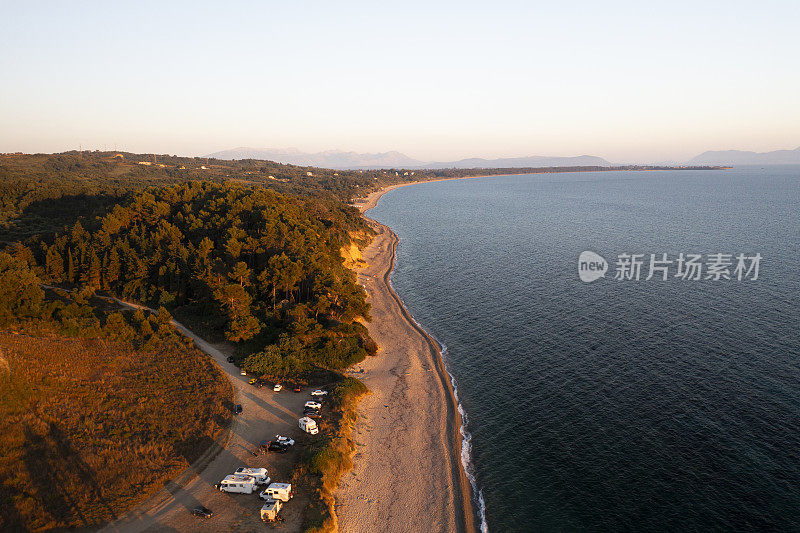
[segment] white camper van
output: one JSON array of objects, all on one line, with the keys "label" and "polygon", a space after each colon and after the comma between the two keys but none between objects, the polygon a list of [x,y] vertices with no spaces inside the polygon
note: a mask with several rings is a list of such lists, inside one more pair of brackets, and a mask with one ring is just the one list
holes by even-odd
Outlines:
[{"label": "white camper van", "polygon": [[266,468],[253,468],[241,467],[236,469],[235,475],[243,475],[250,476],[254,478],[257,484],[261,485],[265,484],[269,484],[271,480],[268,476]]},{"label": "white camper van", "polygon": [[235,474],[226,476],[218,485],[218,490],[225,492],[250,494],[256,490],[256,481],[252,476]]},{"label": "white camper van", "polygon": [[285,483],[271,483],[266,489],[259,494],[260,498],[267,500],[271,499],[278,500],[285,502],[289,501],[293,497],[293,493],[291,489],[291,484]]},{"label": "white camper van", "polygon": [[303,417],[298,420],[300,429],[308,433],[313,435],[318,433],[319,431],[317,426],[316,421],[308,417]]},{"label": "white camper van", "polygon": [[277,517],[282,505],[280,500],[268,499],[262,507],[260,512],[260,516],[263,521],[274,521]]}]

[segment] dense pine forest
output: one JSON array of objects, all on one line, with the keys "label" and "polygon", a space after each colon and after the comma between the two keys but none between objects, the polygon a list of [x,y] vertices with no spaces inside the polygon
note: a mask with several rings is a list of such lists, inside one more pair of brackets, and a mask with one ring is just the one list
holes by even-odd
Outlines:
[{"label": "dense pine forest", "polygon": [[183,316],[205,317],[204,329],[223,333],[227,340],[261,348],[243,362],[248,370],[278,378],[297,375],[319,367],[338,370],[363,358],[371,345],[366,329],[353,319],[369,317],[363,289],[355,283],[355,275],[343,266],[340,250],[354,239],[365,245],[370,231],[354,209],[337,202],[289,197],[261,187],[193,182],[180,185],[152,188],[131,195],[96,221],[94,232],[84,228],[80,221],[51,239],[32,240],[29,245],[37,267],[48,282],[75,284],[130,300],[177,310]]}]

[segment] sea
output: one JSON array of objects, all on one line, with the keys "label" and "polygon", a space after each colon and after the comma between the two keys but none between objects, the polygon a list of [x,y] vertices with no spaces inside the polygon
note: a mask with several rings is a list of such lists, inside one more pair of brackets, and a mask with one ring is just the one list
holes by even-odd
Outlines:
[{"label": "sea", "polygon": [[[390,190],[367,215],[391,227],[400,238],[391,283],[417,321],[440,342],[466,424],[464,458],[484,530],[503,532],[595,531],[800,531],[800,166],[774,166],[731,169],[562,173],[503,176],[424,183]],[[593,280],[583,282],[578,258],[585,258],[582,272]]]}]

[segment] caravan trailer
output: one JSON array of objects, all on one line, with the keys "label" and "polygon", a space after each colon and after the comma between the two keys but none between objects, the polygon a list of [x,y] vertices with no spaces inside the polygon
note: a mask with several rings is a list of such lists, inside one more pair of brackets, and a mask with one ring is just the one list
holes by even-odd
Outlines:
[{"label": "caravan trailer", "polygon": [[298,420],[298,424],[301,429],[306,432],[313,435],[319,432],[316,422],[312,419],[307,416],[304,416]]},{"label": "caravan trailer", "polygon": [[266,489],[259,494],[260,498],[267,500],[273,499],[285,502],[289,501],[293,496],[291,484],[285,483],[271,483]]},{"label": "caravan trailer", "polygon": [[260,512],[260,516],[263,521],[273,521],[277,519],[278,513],[281,508],[281,501],[273,499],[268,499],[262,507]]}]

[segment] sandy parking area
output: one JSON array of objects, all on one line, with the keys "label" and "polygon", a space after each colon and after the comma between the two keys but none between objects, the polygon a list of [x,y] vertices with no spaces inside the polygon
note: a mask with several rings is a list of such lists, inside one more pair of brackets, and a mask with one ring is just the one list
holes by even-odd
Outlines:
[{"label": "sandy parking area", "polygon": [[[238,367],[227,362],[226,347],[210,345],[181,325],[176,323],[181,331],[194,339],[198,347],[213,358],[235,387],[235,402],[243,405],[243,413],[235,418],[228,435],[213,447],[206,458],[202,459],[156,494],[121,519],[102,528],[103,533],[135,533],[148,531],[207,532],[231,531],[242,532],[263,531],[273,526],[263,524],[259,516],[261,501],[257,494],[232,494],[219,492],[213,485],[240,466],[266,467],[273,481],[284,482],[289,481],[295,457],[305,443],[315,437],[304,434],[296,425],[305,401],[309,399],[310,388],[298,393],[287,390],[276,393],[266,386],[260,389],[248,384],[250,376],[240,376]],[[285,521],[280,526],[281,531],[292,532],[301,531],[302,512],[309,500],[309,494],[300,487],[294,487],[295,497],[280,511]],[[253,452],[261,441],[273,438],[276,434],[287,435],[298,441],[291,453],[254,456]],[[202,505],[214,511],[214,516],[210,521],[194,517],[190,512],[196,505]]]}]

